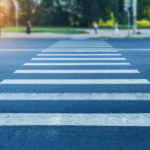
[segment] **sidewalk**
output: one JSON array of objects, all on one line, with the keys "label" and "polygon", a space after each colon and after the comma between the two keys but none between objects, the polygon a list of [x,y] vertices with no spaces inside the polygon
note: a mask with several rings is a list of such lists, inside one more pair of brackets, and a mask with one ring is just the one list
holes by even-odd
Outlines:
[{"label": "sidewalk", "polygon": [[100,30],[98,34],[95,34],[93,30],[91,29],[83,29],[89,33],[85,34],[65,34],[49,33],[33,33],[30,35],[25,34],[27,33],[2,33],[1,37],[0,38],[3,39],[80,39],[97,38],[150,38],[150,29],[142,29],[137,31],[141,33],[140,34],[134,35],[132,35],[132,31],[131,30],[131,35],[132,36],[128,37],[128,31],[126,30],[119,30],[119,32],[117,33],[114,32],[116,31],[109,29],[108,30],[104,29]]}]

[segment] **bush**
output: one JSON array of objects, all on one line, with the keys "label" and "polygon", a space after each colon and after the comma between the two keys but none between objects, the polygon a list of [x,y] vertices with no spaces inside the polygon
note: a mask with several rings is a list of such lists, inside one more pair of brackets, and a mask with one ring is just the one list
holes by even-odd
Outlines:
[{"label": "bush", "polygon": [[150,21],[145,19],[142,20],[138,21],[137,20],[137,25],[140,26],[150,26]]}]

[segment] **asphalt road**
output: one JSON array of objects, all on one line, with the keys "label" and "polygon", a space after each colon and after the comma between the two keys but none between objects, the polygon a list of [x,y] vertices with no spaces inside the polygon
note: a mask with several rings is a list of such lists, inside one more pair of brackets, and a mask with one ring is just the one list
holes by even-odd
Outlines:
[{"label": "asphalt road", "polygon": [[146,150],[150,149],[150,95],[150,39],[115,39],[109,40],[104,40],[0,40],[0,150],[85,150]]}]

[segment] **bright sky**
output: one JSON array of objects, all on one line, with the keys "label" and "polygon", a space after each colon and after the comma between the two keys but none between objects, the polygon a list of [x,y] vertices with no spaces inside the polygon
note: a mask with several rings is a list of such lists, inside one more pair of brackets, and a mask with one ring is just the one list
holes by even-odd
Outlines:
[{"label": "bright sky", "polygon": [[5,8],[9,8],[10,4],[9,0],[0,0],[0,6]]}]

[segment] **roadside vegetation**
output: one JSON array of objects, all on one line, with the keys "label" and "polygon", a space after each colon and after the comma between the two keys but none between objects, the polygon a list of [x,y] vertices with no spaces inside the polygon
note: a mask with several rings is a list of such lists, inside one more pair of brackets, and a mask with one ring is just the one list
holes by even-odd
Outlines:
[{"label": "roadside vegetation", "polygon": [[[31,29],[32,33],[55,33],[70,34],[85,34],[89,32],[85,31],[85,28],[69,27],[53,27],[43,26],[45,27],[41,26],[33,26]],[[15,33],[16,31],[16,27],[14,26],[6,26],[2,28],[2,32],[5,33]],[[105,26],[107,25],[103,26],[102,25],[98,27],[101,29],[107,29],[114,30],[114,26],[109,25]],[[25,33],[26,31],[26,26],[19,26],[18,30],[19,29],[17,32],[21,33]],[[140,29],[150,29],[150,25],[144,26],[138,25],[137,28]],[[128,29],[128,26],[126,25],[119,25],[119,29],[125,30],[123,29]],[[92,29],[92,27],[90,28],[86,28],[87,29]],[[131,27],[132,29],[132,26]]]},{"label": "roadside vegetation", "polygon": [[[81,28],[82,27],[87,28],[91,28],[93,23],[96,21],[101,28],[114,28],[116,21],[120,26],[120,28],[126,28],[127,22],[127,15],[124,9],[124,5],[123,0],[15,0],[18,4],[18,8],[16,13],[16,8],[14,4],[14,0],[0,0],[0,26],[6,26],[10,24],[15,25],[16,21],[16,15],[17,13],[19,24],[25,26],[30,19],[32,26],[40,26],[38,27],[33,27],[33,32],[41,32],[70,33],[81,33],[84,31],[80,31],[69,28],[68,26]],[[138,0],[137,14],[137,25],[142,28],[150,28],[150,0]],[[66,26],[67,28],[46,28],[50,26],[58,26],[62,27]],[[13,32],[13,27],[11,28],[6,27],[7,30],[4,29],[4,32],[9,31]],[[20,33],[24,31],[24,27],[20,29]],[[131,23],[133,18],[131,16]],[[46,27],[40,27],[42,26],[48,26]]]},{"label": "roadside vegetation", "polygon": [[[33,34],[34,33],[43,33],[41,32],[46,33],[57,33],[72,34],[80,34],[87,33],[87,32],[81,29],[74,28],[68,27],[43,27],[37,26],[39,27],[32,27],[31,29]],[[16,32],[16,27],[14,26],[5,26],[2,30],[3,33],[11,33]],[[24,33],[25,31],[26,33],[26,26],[20,26],[18,32]]]}]

